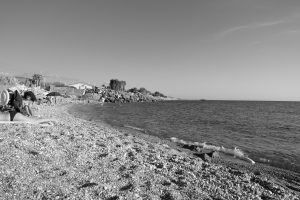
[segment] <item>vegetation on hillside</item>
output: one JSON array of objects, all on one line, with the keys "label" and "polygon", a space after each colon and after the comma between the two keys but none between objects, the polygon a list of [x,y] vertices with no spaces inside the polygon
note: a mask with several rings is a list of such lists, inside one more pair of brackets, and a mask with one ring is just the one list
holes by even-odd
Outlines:
[{"label": "vegetation on hillside", "polygon": [[138,90],[135,86],[134,88],[128,89],[127,92],[136,93],[140,93],[144,95],[151,95],[155,97],[161,97],[165,98],[168,97],[163,94],[157,91],[153,93],[152,92],[148,90],[143,87],[142,87],[139,89]]},{"label": "vegetation on hillside", "polygon": [[7,88],[15,86],[17,83],[18,85],[18,82],[16,78],[15,77],[5,73],[1,73],[0,71],[0,90],[2,91],[3,89],[7,89]]},{"label": "vegetation on hillside", "polygon": [[139,92],[139,88],[138,90],[136,87],[132,88],[126,91],[128,92],[135,93]]},{"label": "vegetation on hillside", "polygon": [[153,95],[151,96],[160,97],[166,98],[167,96],[157,91],[151,94]]}]

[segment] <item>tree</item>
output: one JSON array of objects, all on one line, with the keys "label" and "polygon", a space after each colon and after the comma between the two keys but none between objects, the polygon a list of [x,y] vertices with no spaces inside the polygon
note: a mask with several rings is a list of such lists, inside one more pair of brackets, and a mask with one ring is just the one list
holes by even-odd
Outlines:
[{"label": "tree", "polygon": [[40,86],[42,79],[43,81],[43,76],[40,74],[34,74],[32,78],[34,82],[36,85],[36,86]]}]

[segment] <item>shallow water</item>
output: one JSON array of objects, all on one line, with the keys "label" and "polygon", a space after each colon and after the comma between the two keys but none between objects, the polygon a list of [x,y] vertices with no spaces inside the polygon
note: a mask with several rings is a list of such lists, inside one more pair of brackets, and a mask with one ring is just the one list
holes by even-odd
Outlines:
[{"label": "shallow water", "polygon": [[113,126],[120,128],[130,128],[163,138],[169,138],[174,137],[188,141],[197,142],[206,142],[218,146],[223,146],[227,148],[232,148],[237,147],[247,154],[254,161],[289,170],[299,172],[300,170],[300,102],[264,102],[242,101],[167,101],[155,103],[107,104],[103,106],[96,104],[74,105],[73,111],[88,120],[103,121]]}]

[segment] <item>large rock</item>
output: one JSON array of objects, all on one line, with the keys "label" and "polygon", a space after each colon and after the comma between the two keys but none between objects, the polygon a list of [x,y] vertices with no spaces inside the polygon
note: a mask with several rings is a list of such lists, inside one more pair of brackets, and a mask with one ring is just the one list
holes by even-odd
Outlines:
[{"label": "large rock", "polygon": [[218,152],[216,151],[209,150],[205,149],[201,149],[204,150],[199,152],[200,153],[195,153],[194,155],[201,158],[203,160],[207,162],[209,162],[213,159],[215,159],[220,157]]},{"label": "large rock", "polygon": [[211,162],[211,158],[212,159],[208,154],[204,153],[195,153],[194,155],[201,158],[202,160],[207,162]]}]

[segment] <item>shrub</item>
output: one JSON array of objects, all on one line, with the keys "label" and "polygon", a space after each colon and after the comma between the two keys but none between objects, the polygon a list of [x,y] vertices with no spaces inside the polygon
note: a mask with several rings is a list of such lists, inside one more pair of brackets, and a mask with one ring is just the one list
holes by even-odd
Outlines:
[{"label": "shrub", "polygon": [[145,95],[146,94],[150,94],[152,93],[143,87],[141,87],[138,91],[143,94]]},{"label": "shrub", "polygon": [[139,90],[135,87],[133,88],[132,88],[126,91],[128,92],[137,93]]},{"label": "shrub", "polygon": [[159,97],[163,97],[165,98],[168,97],[163,94],[157,91],[153,93],[152,96]]},{"label": "shrub", "polygon": [[18,82],[16,78],[8,74],[4,73],[1,73],[0,71],[0,90],[1,92],[4,88],[5,89],[15,86],[17,83],[18,85]]}]

